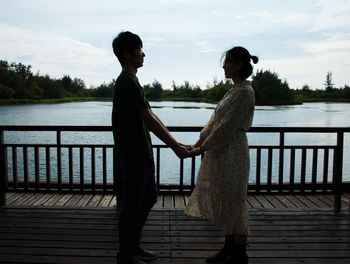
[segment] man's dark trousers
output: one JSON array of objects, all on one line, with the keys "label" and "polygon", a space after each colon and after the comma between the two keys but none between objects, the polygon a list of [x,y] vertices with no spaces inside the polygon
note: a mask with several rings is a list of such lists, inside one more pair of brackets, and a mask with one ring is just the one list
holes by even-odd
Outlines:
[{"label": "man's dark trousers", "polygon": [[119,230],[120,252],[122,257],[135,256],[135,250],[139,247],[143,228],[146,222],[151,209],[157,201],[157,190],[155,182],[155,170],[153,158],[146,156],[141,158],[129,160],[121,160],[121,166],[122,188],[121,203],[119,221]]}]

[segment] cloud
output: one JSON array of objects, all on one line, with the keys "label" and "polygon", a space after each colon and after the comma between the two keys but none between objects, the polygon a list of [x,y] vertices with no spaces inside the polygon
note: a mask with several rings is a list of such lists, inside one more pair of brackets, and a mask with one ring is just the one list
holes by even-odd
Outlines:
[{"label": "cloud", "polygon": [[[146,54],[145,67],[138,73],[142,82],[155,79],[180,82],[185,81],[204,83],[211,80],[214,75],[222,76],[222,70],[218,64],[222,51],[234,45],[246,46],[253,54],[258,54],[261,60],[257,66],[266,69],[274,69],[294,87],[299,87],[305,83],[315,87],[321,87],[327,70],[333,71],[334,81],[338,86],[348,82],[350,38],[349,34],[350,22],[350,0],[291,0],[282,2],[253,0],[245,1],[219,0],[215,1],[171,0],[143,1],[139,0],[125,1],[106,0],[102,1],[92,0],[56,0],[48,1],[42,0],[22,1],[15,0],[3,2],[0,11],[0,43],[1,59],[29,64],[36,70],[59,78],[66,74],[84,79],[87,84],[98,85],[115,77],[120,67],[111,50],[110,43],[113,37],[122,30],[130,30],[140,35],[143,41]],[[204,70],[203,65],[209,68]]]},{"label": "cloud", "polygon": [[112,68],[116,61],[110,49],[96,47],[88,43],[84,42],[65,36],[42,31],[38,31],[5,24],[0,24],[0,49],[5,56],[3,59],[10,61],[21,62],[25,64],[29,64],[33,66],[33,70],[38,70],[53,77],[59,78],[67,74],[73,77],[83,78],[89,84],[99,85],[105,80],[109,82],[110,78],[104,78],[104,73]]},{"label": "cloud", "polygon": [[315,54],[320,53],[330,53],[340,51],[346,51],[350,52],[350,34],[331,34],[326,38],[322,40],[315,42],[310,42],[302,43],[300,44],[306,52]]},{"label": "cloud", "polygon": [[272,70],[279,74],[280,78],[287,80],[291,88],[300,88],[305,84],[307,84],[314,88],[322,89],[326,77],[326,73],[329,71],[333,72],[333,81],[337,87],[339,87],[349,83],[348,74],[350,71],[350,64],[339,63],[345,60],[344,58],[350,58],[350,51],[335,51],[330,53],[317,53],[311,54],[301,57],[260,60],[257,69]]},{"label": "cloud", "polygon": [[294,28],[307,25],[310,23],[310,14],[305,12],[301,12],[286,10],[280,11],[276,13],[275,11],[271,10],[260,10],[256,11],[249,11],[236,16],[242,20],[254,21],[258,22],[253,24],[259,28],[259,29],[264,28],[268,31],[271,26],[276,26],[279,28],[288,27],[288,28],[292,27]]},{"label": "cloud", "polygon": [[205,53],[209,53],[216,52],[217,50],[216,48],[211,45],[206,41],[197,41],[193,43],[197,48],[198,50],[198,52]]},{"label": "cloud", "polygon": [[214,16],[221,18],[225,18],[228,14],[226,12],[218,11],[213,11],[210,13]]},{"label": "cloud", "polygon": [[334,80],[337,87],[339,87],[349,83],[348,73],[350,72],[350,63],[347,61],[350,57],[350,33],[346,34],[336,33],[329,33],[327,34],[323,34],[323,39],[294,42],[290,47],[302,50],[303,52],[302,56],[297,56],[263,60],[262,59],[258,65],[265,69],[271,69],[281,74],[281,77],[286,78],[290,84],[292,88],[301,88],[303,84],[308,84],[314,88],[323,88],[323,84],[325,79],[326,73],[329,71],[333,72]]},{"label": "cloud", "polygon": [[315,18],[311,29],[317,31],[340,29],[347,31],[349,30],[350,22],[349,18],[350,8],[350,2],[347,0],[339,0],[335,1],[327,0],[320,0],[316,6],[318,6],[319,12],[315,13]]},{"label": "cloud", "polygon": [[193,2],[190,0],[158,0],[159,3],[168,5],[169,4],[185,3]]}]

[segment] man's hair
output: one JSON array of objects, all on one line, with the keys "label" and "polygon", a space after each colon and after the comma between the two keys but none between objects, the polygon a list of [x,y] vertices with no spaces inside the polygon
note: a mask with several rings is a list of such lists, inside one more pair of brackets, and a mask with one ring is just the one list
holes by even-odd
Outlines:
[{"label": "man's hair", "polygon": [[118,59],[121,65],[124,65],[126,61],[125,60],[124,53],[125,51],[130,52],[130,53],[143,46],[141,38],[139,36],[128,31],[124,31],[119,33],[117,37],[115,37],[112,43],[113,51],[116,56]]}]

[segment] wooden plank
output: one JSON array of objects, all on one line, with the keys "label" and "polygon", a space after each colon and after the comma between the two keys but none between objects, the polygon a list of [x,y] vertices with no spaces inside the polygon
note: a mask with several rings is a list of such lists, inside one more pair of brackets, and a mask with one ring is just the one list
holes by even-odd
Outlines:
[{"label": "wooden plank", "polygon": [[285,198],[289,200],[296,208],[304,208],[306,207],[305,203],[304,203],[298,199],[297,199],[295,195],[285,195]]},{"label": "wooden plank", "polygon": [[37,200],[33,203],[33,206],[39,206],[44,205],[46,201],[50,199],[53,195],[54,194],[45,194],[42,196]]},{"label": "wooden plank", "polygon": [[116,207],[117,201],[116,195],[113,195],[113,196],[109,205],[109,207]]},{"label": "wooden plank", "polygon": [[69,200],[70,200],[73,195],[74,194],[68,194],[64,195],[57,201],[55,205],[58,206],[65,206]]},{"label": "wooden plank", "polygon": [[254,206],[250,203],[248,197],[250,196],[248,196],[246,200],[246,205],[248,209],[252,209],[253,207]]},{"label": "wooden plank", "polygon": [[21,196],[25,194],[23,193],[14,193],[14,195],[10,196],[8,200],[7,201],[7,205],[15,204],[15,201]]},{"label": "wooden plank", "polygon": [[256,195],[255,197],[259,202],[262,206],[262,208],[270,208],[268,209],[274,208],[274,207],[264,195]]},{"label": "wooden plank", "polygon": [[326,203],[330,204],[330,207],[333,207],[334,205],[334,195],[328,194],[324,195],[322,195],[322,199],[326,201]]},{"label": "wooden plank", "polygon": [[[322,259],[302,258],[292,259],[270,258],[256,258],[250,257],[249,262],[251,264],[301,264],[305,263],[310,264],[342,264],[347,263],[347,258],[342,259],[344,260],[336,259]],[[177,258],[173,257],[171,258],[163,258],[160,263],[159,261],[154,263],[169,264],[201,264],[205,263],[205,259],[203,258]],[[208,256],[209,255],[214,252],[208,252]]]},{"label": "wooden plank", "polygon": [[185,201],[183,195],[179,194],[178,195],[174,195],[174,208],[183,209],[185,208]]},{"label": "wooden plank", "polygon": [[57,202],[59,200],[62,198],[62,194],[55,194],[49,198],[43,205],[46,206],[54,206]]},{"label": "wooden plank", "polygon": [[[345,195],[342,195],[341,200],[341,206],[345,208],[349,208],[350,204],[349,202],[350,202],[346,197]],[[323,199],[325,199],[330,202],[332,207],[334,207],[334,195],[325,195],[324,194]]]},{"label": "wooden plank", "polygon": [[[327,258],[350,258],[350,252],[343,250],[327,250],[322,251],[302,250],[298,251],[288,250],[273,250],[271,247],[271,250],[260,251],[256,250],[254,251],[250,251],[250,257],[259,258],[263,258],[267,257],[274,258],[301,258],[299,257],[308,258],[320,258],[318,259]],[[204,257],[209,256],[208,251],[198,250],[185,250],[179,251],[173,250],[171,255],[175,257],[190,258],[193,256]],[[211,254],[215,253],[215,251],[212,251]]]},{"label": "wooden plank", "polygon": [[163,208],[163,202],[164,196],[162,195],[158,195],[157,201],[155,205],[154,204],[154,208],[160,209],[158,208]]},{"label": "wooden plank", "polygon": [[320,201],[321,203],[321,207],[332,207],[334,206],[334,202],[331,202],[331,200],[327,198],[327,195],[313,195],[314,199],[316,199]]},{"label": "wooden plank", "polygon": [[254,195],[249,195],[247,198],[248,202],[252,207],[253,208],[263,208],[263,207],[259,202]]},{"label": "wooden plank", "polygon": [[293,202],[293,204],[297,205],[297,208],[309,208],[309,206],[305,203],[303,198],[299,196],[304,196],[302,195],[294,194],[289,196],[288,195],[288,199],[292,202]]},{"label": "wooden plank", "polygon": [[18,255],[16,256],[7,254],[1,256],[1,262],[4,263],[10,263],[8,262],[15,263],[53,263],[68,264],[72,263],[81,264],[89,264],[110,263],[116,263],[116,257],[95,257],[87,256],[83,257],[79,256],[75,257],[76,256],[57,256],[35,255]]},{"label": "wooden plank", "polygon": [[284,207],[289,208],[296,208],[296,205],[293,203],[283,195],[274,195],[274,196]]},{"label": "wooden plank", "polygon": [[29,193],[23,193],[21,194],[16,197],[15,198],[11,203],[9,200],[8,204],[14,204],[19,205],[23,204],[26,200],[33,196],[35,194]]},{"label": "wooden plank", "polygon": [[344,207],[349,207],[350,205],[350,200],[343,195],[341,197],[341,205]]},{"label": "wooden plank", "polygon": [[100,207],[109,207],[110,204],[113,198],[113,195],[103,195],[103,198],[102,198],[100,203],[99,204]]},{"label": "wooden plank", "polygon": [[41,194],[37,193],[39,194],[34,194],[28,199],[22,203],[21,204],[17,202],[14,204],[19,205],[33,205],[40,199],[45,195],[43,194]]},{"label": "wooden plank", "polygon": [[188,202],[190,195],[186,195],[185,193],[184,197],[185,201],[185,206],[186,204],[187,206]]},{"label": "wooden plank", "polygon": [[[249,250],[286,250],[290,249],[297,250],[335,250],[339,249],[344,250],[348,250],[350,246],[346,244],[334,243],[277,243],[279,244],[273,243],[254,243],[249,245]],[[172,249],[179,250],[216,250],[221,249],[221,243],[171,243]]]},{"label": "wooden plank", "polygon": [[72,207],[74,206],[82,199],[83,195],[79,194],[76,194],[72,196],[65,204],[65,206],[72,206]]},{"label": "wooden plank", "polygon": [[164,197],[164,207],[167,208],[174,208],[174,204],[173,195],[167,195],[165,196]]},{"label": "wooden plank", "polygon": [[306,207],[310,208],[314,208],[318,206],[309,199],[309,195],[295,195],[295,197],[304,203]]},{"label": "wooden plank", "polygon": [[[116,197],[112,194],[96,196],[91,203],[87,200],[91,199],[92,194],[86,194],[82,196],[82,194],[53,194],[55,195],[46,194],[44,198],[44,193],[7,193],[7,205],[31,205],[36,206],[40,205],[53,206],[62,206],[66,205],[71,207],[74,206],[92,206],[115,207],[116,203]],[[262,195],[248,195],[247,200],[247,204],[248,208],[329,208],[334,206],[334,195],[326,194],[297,194],[293,195],[289,194],[267,195]],[[188,201],[189,195],[174,194],[161,194],[154,208],[176,208],[183,209]],[[349,200],[345,194],[342,197],[342,207],[349,208]],[[44,199],[49,195],[48,201]]]},{"label": "wooden plank", "polygon": [[10,199],[11,197],[15,195],[15,193],[5,193],[6,199]]},{"label": "wooden plank", "polygon": [[319,199],[314,195],[310,196],[312,195],[308,196],[308,199],[313,202],[313,203],[317,205],[317,207],[323,208],[325,207],[327,207],[330,206],[326,203],[325,203]]},{"label": "wooden plank", "polygon": [[88,206],[98,206],[101,201],[103,197],[103,195],[97,194],[95,194],[91,199],[88,204]]},{"label": "wooden plank", "polygon": [[74,205],[79,207],[82,206],[87,206],[90,200],[92,199],[93,195],[94,194],[84,194],[81,198],[81,199]]},{"label": "wooden plank", "polygon": [[265,195],[265,198],[276,208],[285,208],[285,206],[277,199],[272,195]]}]

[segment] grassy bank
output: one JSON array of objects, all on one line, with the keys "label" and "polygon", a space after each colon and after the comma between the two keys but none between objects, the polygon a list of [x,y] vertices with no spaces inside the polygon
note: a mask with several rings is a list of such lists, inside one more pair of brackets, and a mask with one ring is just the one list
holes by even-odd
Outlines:
[{"label": "grassy bank", "polygon": [[315,103],[319,102],[330,103],[350,103],[350,99],[336,98],[338,99],[326,98],[304,98],[303,101],[305,103]]}]

